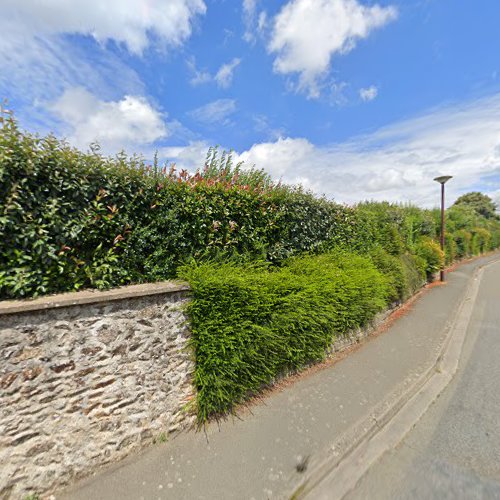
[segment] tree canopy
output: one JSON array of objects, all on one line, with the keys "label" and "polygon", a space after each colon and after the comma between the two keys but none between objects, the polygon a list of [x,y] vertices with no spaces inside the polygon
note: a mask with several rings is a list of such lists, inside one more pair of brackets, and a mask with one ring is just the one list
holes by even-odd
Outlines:
[{"label": "tree canopy", "polygon": [[465,194],[461,196],[455,201],[454,206],[467,206],[473,209],[480,215],[486,218],[491,219],[498,219],[499,217],[495,210],[497,209],[496,205],[490,197],[486,195],[479,192],[471,192]]}]

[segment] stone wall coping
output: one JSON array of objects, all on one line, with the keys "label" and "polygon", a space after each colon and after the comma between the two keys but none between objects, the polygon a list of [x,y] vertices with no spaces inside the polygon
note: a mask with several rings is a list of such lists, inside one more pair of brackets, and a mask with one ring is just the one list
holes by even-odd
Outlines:
[{"label": "stone wall coping", "polygon": [[90,304],[103,303],[154,295],[175,293],[177,292],[190,291],[188,283],[168,281],[170,282],[162,282],[125,286],[104,291],[94,290],[87,290],[65,293],[42,297],[35,299],[0,301],[0,316],[10,314],[29,312]]}]

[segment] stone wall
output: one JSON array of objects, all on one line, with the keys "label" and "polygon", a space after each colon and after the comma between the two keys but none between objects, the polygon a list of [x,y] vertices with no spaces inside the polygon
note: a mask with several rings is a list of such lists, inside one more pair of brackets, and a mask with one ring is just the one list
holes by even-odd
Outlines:
[{"label": "stone wall", "polygon": [[193,397],[192,375],[195,363],[187,345],[189,335],[182,307],[187,299],[186,285],[157,284],[122,288],[107,292],[81,292],[32,301],[0,302],[0,498],[22,498],[29,493],[47,492],[93,470],[100,465],[122,458],[135,448],[188,427],[194,422],[193,412],[188,409]]}]

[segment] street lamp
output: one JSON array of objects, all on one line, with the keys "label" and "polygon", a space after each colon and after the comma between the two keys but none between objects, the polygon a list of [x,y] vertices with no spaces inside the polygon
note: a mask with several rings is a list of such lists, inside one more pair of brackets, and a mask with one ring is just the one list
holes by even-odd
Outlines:
[{"label": "street lamp", "polygon": [[[435,181],[441,184],[441,232],[440,243],[441,249],[444,253],[445,241],[445,189],[444,184],[453,177],[451,176],[441,176],[434,178],[434,182]],[[444,263],[440,271],[440,281],[445,282]]]}]

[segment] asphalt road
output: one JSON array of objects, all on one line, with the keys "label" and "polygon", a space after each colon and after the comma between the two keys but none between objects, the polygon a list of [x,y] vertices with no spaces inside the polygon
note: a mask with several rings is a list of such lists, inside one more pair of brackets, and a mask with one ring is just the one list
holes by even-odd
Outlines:
[{"label": "asphalt road", "polygon": [[485,269],[478,296],[468,329],[458,372],[452,381],[417,424],[394,450],[385,454],[365,475],[346,498],[350,500],[373,499],[500,499],[500,261]]}]

